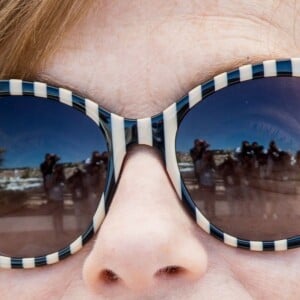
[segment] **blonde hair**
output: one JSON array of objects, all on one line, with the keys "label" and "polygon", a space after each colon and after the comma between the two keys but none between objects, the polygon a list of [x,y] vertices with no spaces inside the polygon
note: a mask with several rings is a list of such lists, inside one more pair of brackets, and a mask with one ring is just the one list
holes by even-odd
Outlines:
[{"label": "blonde hair", "polygon": [[85,14],[90,5],[93,0],[0,0],[0,79],[6,79],[10,78],[31,79],[35,73],[37,68],[48,55],[52,53],[56,45],[68,29]]}]

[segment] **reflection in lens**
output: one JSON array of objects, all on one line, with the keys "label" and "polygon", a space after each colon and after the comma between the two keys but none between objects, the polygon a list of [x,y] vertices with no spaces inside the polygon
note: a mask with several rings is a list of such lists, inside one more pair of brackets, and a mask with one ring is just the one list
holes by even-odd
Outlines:
[{"label": "reflection in lens", "polygon": [[49,254],[67,246],[83,233],[91,222],[104,189],[108,159],[105,139],[97,125],[82,113],[70,107],[54,101],[30,97],[22,97],[9,96],[0,98],[0,254],[9,256],[22,257],[30,257]]},{"label": "reflection in lens", "polygon": [[183,118],[178,131],[176,141],[177,160],[182,178],[189,193],[196,205],[208,220],[223,231],[237,237],[252,240],[274,240],[286,238],[299,234],[300,222],[300,109],[299,89],[300,83],[298,78],[267,78],[258,80],[254,80],[231,86],[217,92],[198,104]]}]

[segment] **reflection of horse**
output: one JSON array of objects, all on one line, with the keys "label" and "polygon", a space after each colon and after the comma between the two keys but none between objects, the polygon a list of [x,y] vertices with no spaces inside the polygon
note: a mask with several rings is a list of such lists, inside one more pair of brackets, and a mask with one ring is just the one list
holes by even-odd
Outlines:
[{"label": "reflection of horse", "polygon": [[64,194],[64,186],[65,180],[64,169],[62,164],[56,164],[49,180],[49,185],[48,196],[50,200],[63,202],[64,197],[63,192]]},{"label": "reflection of horse", "polygon": [[86,187],[89,194],[97,194],[99,191],[99,186],[103,178],[103,174],[106,172],[108,160],[108,153],[104,151],[101,155],[98,151],[93,151],[90,163],[85,166],[85,170],[86,174],[85,181]]},{"label": "reflection of horse", "polygon": [[240,173],[238,166],[238,161],[234,160],[231,156],[227,156],[223,162],[218,166],[218,169],[217,169],[223,179],[225,184],[228,185],[239,184],[240,176],[239,177]]},{"label": "reflection of horse", "polygon": [[73,201],[74,200],[79,200],[83,199],[86,195],[87,194],[84,178],[86,174],[81,170],[77,167],[74,171],[72,175],[69,177],[67,181],[69,190],[71,191]]},{"label": "reflection of horse", "polygon": [[277,155],[274,157],[273,155],[269,155],[268,158],[267,174],[269,177],[273,175],[276,175],[276,173],[286,172],[291,170],[291,155],[287,152],[283,151],[279,151]]},{"label": "reflection of horse", "polygon": [[103,152],[102,154],[95,150],[92,154],[91,158],[88,163],[86,163],[83,169],[78,168],[80,167],[75,168],[71,176],[67,180],[67,184],[69,189],[72,194],[72,199],[76,201],[77,200],[81,200],[87,197],[88,198],[91,196],[95,196],[99,193],[103,178],[107,168],[108,158],[108,152]]},{"label": "reflection of horse", "polygon": [[[250,143],[247,141],[243,141],[241,145],[241,151],[239,152],[228,154],[224,157],[224,155],[221,162],[215,169],[216,173],[214,177],[221,178],[225,185],[238,185],[243,182],[248,184],[250,179],[259,178],[263,179],[275,177],[286,178],[290,176],[290,172],[294,169],[291,164],[291,156],[288,152],[279,150],[274,141],[271,141],[268,151],[264,151],[264,146],[260,145],[256,142]],[[201,175],[199,171],[205,164],[203,158],[199,164],[195,164],[197,170],[197,179]],[[300,168],[300,150],[296,159]],[[214,160],[221,161],[218,157],[214,159],[214,154],[212,154]],[[215,153],[211,151],[206,151],[202,154],[209,152]]]},{"label": "reflection of horse", "polygon": [[240,168],[242,176],[249,179],[249,177],[258,176],[261,178],[271,177],[277,173],[289,171],[291,168],[291,155],[287,152],[279,150],[275,142],[276,141],[270,141],[267,153],[263,151],[265,146],[259,145],[256,141],[251,144],[247,141],[242,141],[241,151],[237,156],[239,163],[237,167],[236,165],[232,171],[236,171],[239,166]]}]

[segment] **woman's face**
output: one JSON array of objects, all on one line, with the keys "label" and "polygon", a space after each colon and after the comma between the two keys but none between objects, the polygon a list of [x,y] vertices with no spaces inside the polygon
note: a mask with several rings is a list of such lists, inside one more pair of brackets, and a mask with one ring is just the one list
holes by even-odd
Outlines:
[{"label": "woman's face", "polygon": [[[300,249],[277,253],[257,253],[228,247],[207,234],[195,224],[182,207],[165,170],[159,154],[148,146],[136,146],[127,156],[118,186],[109,211],[98,233],[79,253],[57,264],[32,270],[0,270],[0,299],[204,299],[296,299],[300,292]],[[286,1],[153,1],[96,1],[88,15],[68,32],[54,53],[37,75],[38,80],[66,87],[92,99],[110,111],[126,117],[145,117],[160,112],[195,86],[219,73],[247,63],[259,62],[266,59],[294,57],[299,55],[300,31],[298,2]],[[115,275],[102,276],[104,270],[112,270]]]}]

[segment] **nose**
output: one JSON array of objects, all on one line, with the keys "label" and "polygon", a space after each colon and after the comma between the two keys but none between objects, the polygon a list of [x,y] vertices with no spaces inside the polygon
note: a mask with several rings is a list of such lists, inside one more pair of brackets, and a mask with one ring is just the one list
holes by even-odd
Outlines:
[{"label": "nose", "polygon": [[83,278],[88,289],[96,293],[104,293],[111,296],[118,291],[124,295],[125,292],[145,291],[151,288],[158,290],[164,288],[170,281],[186,285],[199,279],[204,275],[207,267],[207,254],[203,245],[194,233],[195,225],[183,209],[166,173],[159,155],[151,149],[145,147],[136,149],[128,154],[116,192],[108,213],[98,233],[93,247],[85,261],[83,269]]}]

